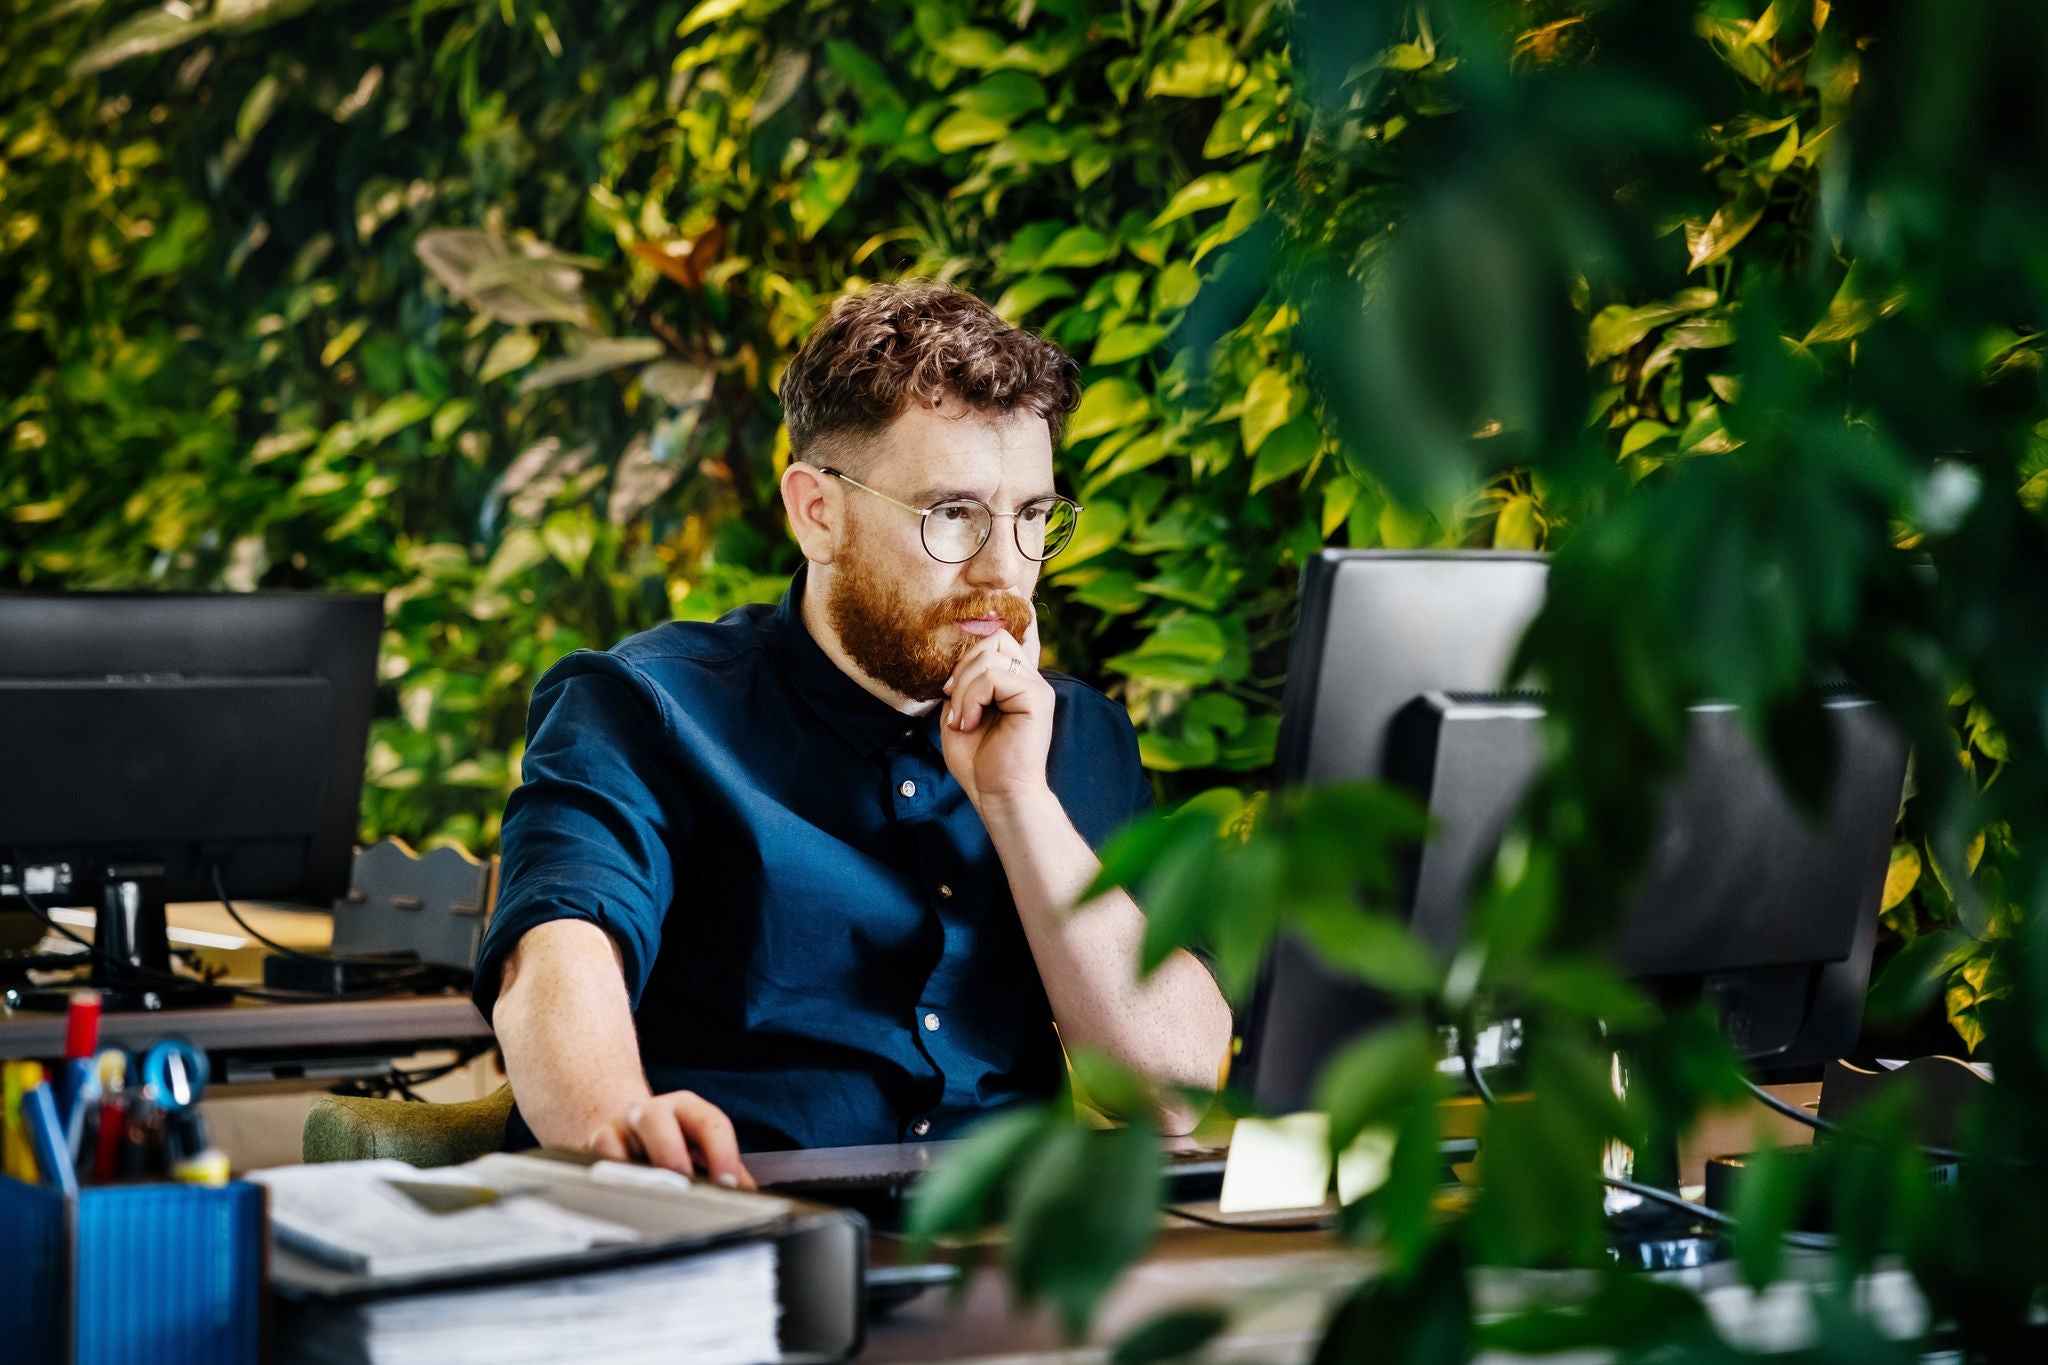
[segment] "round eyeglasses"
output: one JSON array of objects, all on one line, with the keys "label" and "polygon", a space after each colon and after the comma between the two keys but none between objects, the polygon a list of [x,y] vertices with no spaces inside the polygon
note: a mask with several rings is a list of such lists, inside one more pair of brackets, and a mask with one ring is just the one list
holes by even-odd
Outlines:
[{"label": "round eyeglasses", "polygon": [[988,542],[996,517],[1011,517],[1016,545],[1025,558],[1041,562],[1054,557],[1071,539],[1082,507],[1069,499],[1055,495],[1032,500],[1013,513],[998,513],[976,498],[951,498],[925,509],[900,501],[862,483],[833,468],[821,465],[819,471],[921,517],[921,539],[926,552],[937,561],[950,564],[964,563],[974,558]]}]

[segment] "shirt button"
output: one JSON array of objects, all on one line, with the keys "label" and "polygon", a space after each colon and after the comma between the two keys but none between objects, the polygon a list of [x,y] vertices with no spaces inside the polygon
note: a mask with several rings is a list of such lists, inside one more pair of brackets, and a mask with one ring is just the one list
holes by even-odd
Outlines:
[{"label": "shirt button", "polygon": [[922,1137],[929,1132],[931,1125],[928,1118],[919,1118],[910,1125],[909,1130],[912,1136]]},{"label": "shirt button", "polygon": [[941,1022],[936,1013],[928,1012],[923,1017],[922,1023],[925,1029],[930,1032],[937,1032],[941,1026]]},{"label": "shirt button", "polygon": [[941,884],[937,888],[937,893],[941,899],[950,899],[954,893],[952,889],[949,885]]},{"label": "shirt button", "polygon": [[916,796],[917,788],[915,782],[910,780],[905,780],[898,788],[900,794],[907,799]]}]

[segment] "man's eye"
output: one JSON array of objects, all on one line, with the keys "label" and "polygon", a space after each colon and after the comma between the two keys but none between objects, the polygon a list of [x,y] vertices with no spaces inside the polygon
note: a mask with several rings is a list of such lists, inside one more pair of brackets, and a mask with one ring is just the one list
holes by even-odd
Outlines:
[{"label": "man's eye", "polygon": [[964,523],[973,520],[974,510],[970,505],[955,503],[942,505],[934,511],[940,519],[957,523]]},{"label": "man's eye", "polygon": [[1051,509],[1049,505],[1041,504],[1033,504],[1022,509],[1020,513],[1020,521],[1026,525],[1036,525],[1045,521],[1050,514]]}]

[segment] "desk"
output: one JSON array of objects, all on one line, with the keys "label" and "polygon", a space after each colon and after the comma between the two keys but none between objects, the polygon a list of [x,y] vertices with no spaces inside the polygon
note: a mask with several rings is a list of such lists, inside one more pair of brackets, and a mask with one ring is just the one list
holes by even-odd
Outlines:
[{"label": "desk", "polygon": [[[100,1025],[102,1042],[138,1050],[168,1035],[184,1038],[209,1052],[217,1082],[377,1075],[388,1069],[393,1058],[442,1049],[466,1050],[490,1043],[492,1032],[466,995],[396,995],[377,999],[294,1003],[247,1001],[219,1007],[105,1014]],[[262,952],[216,903],[172,905],[167,916],[176,946],[195,946],[202,956],[227,970],[226,980],[238,984],[260,984]],[[0,1057],[47,1057],[61,1054],[65,1020],[59,1012],[23,1011],[0,1017]],[[331,940],[331,919],[324,913],[238,905],[238,909],[259,932],[287,946],[308,951],[324,949]],[[86,938],[92,933],[91,911],[58,911],[59,920]]]},{"label": "desk", "polygon": [[[940,1291],[930,1291],[870,1327],[863,1365],[958,1361],[1075,1365],[1105,1360],[1118,1338],[1168,1309],[1206,1304],[1233,1309],[1232,1326],[1200,1358],[1212,1362],[1308,1362],[1334,1304],[1375,1267],[1368,1253],[1344,1247],[1331,1232],[1257,1232],[1180,1225],[1165,1227],[1152,1251],[1118,1283],[1100,1309],[1087,1342],[1068,1346],[1050,1309],[1018,1313],[1000,1267],[976,1268],[957,1307]],[[1754,1352],[1776,1352],[1814,1345],[1821,1334],[1805,1284],[1826,1284],[1832,1272],[1829,1258],[1804,1252],[1788,1258],[1786,1280],[1760,1299],[1749,1292],[1732,1262],[1660,1277],[1696,1288],[1724,1338]],[[1584,1293],[1590,1281],[1583,1272],[1479,1271],[1472,1279],[1475,1308],[1484,1317],[1504,1316],[1522,1307]],[[1858,1281],[1867,1310],[1887,1335],[1908,1339],[1924,1331],[1929,1311],[1908,1273],[1888,1267]],[[872,1252],[877,1263],[890,1263],[902,1244],[878,1238]],[[1489,1365],[1526,1365],[1528,1356],[1489,1352],[1478,1357]],[[1611,1358],[1588,1352],[1542,1358],[1582,1365]]]},{"label": "desk", "polygon": [[[101,1024],[101,1042],[139,1050],[164,1037],[181,1037],[209,1052],[221,1081],[234,1082],[237,1073],[295,1058],[382,1056],[386,1058],[441,1048],[459,1049],[490,1041],[492,1032],[467,996],[398,996],[379,999],[281,1004],[257,1002],[210,1008],[105,1014]],[[0,1019],[0,1057],[48,1057],[62,1054],[65,1018],[55,1012],[21,1012]]]},{"label": "desk", "polygon": [[[1223,1340],[1202,1358],[1215,1362],[1309,1361],[1331,1307],[1373,1268],[1373,1261],[1326,1230],[1285,1232],[1209,1228],[1167,1215],[1153,1249],[1111,1292],[1086,1343],[1069,1348],[1050,1309],[1018,1310],[1001,1266],[976,1266],[957,1304],[943,1290],[928,1291],[872,1325],[862,1361],[882,1363],[964,1360],[1065,1363],[1103,1360],[1120,1336],[1169,1308],[1199,1304],[1246,1305]],[[1755,1349],[1781,1350],[1812,1339],[1813,1319],[1802,1290],[1790,1285],[1761,1301],[1748,1294],[1731,1264],[1677,1274],[1701,1290],[1724,1334]],[[1811,1141],[1811,1130],[1755,1104],[1709,1112],[1679,1147],[1684,1183],[1697,1184],[1708,1156]],[[1551,1272],[1489,1272],[1473,1285],[1482,1310],[1502,1313],[1539,1295],[1569,1294],[1576,1276]],[[1865,1282],[1880,1320],[1897,1336],[1915,1335],[1926,1318],[1925,1306],[1905,1272],[1888,1271]],[[1444,1127],[1448,1135],[1471,1135],[1479,1121],[1476,1101],[1454,1100],[1445,1105]],[[877,1235],[870,1254],[877,1265],[900,1263],[902,1240]],[[1818,1097],[1818,1084],[1767,1087],[1792,1104],[1807,1105]],[[1826,1273],[1826,1257],[1807,1257],[1816,1275]],[[1497,1360],[1524,1362],[1528,1357],[1502,1355]]]}]

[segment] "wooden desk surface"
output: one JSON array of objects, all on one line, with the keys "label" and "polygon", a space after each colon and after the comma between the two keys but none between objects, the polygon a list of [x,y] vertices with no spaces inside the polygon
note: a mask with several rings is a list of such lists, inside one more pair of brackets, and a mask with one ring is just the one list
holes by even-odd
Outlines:
[{"label": "wooden desk surface", "polygon": [[[249,1001],[213,1008],[104,1014],[100,1034],[105,1043],[139,1050],[166,1036],[182,1037],[211,1052],[250,1055],[308,1050],[397,1048],[399,1054],[490,1039],[492,1031],[465,995],[416,996],[399,995],[375,999],[294,1003]],[[263,950],[216,902],[172,904],[166,911],[174,948],[193,948],[203,960],[226,969],[226,981],[260,985]],[[255,930],[287,947],[316,952],[331,943],[332,923],[326,912],[292,910],[237,901],[236,910]],[[23,1011],[0,1017],[0,1056],[53,1056],[61,1053],[65,1018],[55,1012]],[[92,936],[91,911],[60,911],[58,919],[86,939]]]}]

